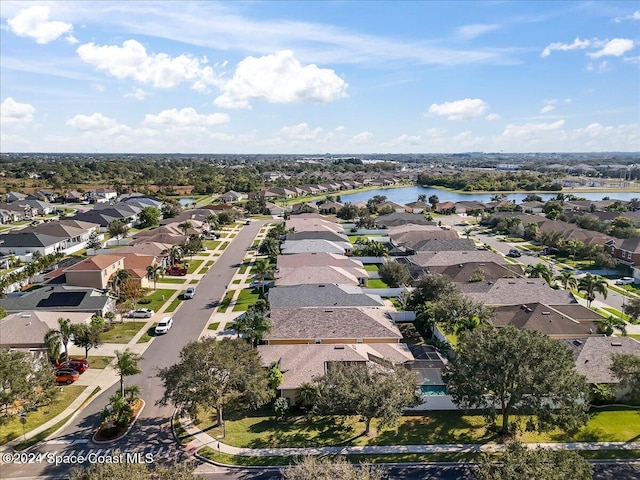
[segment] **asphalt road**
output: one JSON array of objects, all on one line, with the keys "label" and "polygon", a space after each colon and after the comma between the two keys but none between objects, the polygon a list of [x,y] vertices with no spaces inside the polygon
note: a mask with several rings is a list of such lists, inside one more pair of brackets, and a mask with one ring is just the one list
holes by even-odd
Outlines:
[{"label": "asphalt road", "polygon": [[[119,383],[98,395],[61,434],[57,435],[55,439],[32,450],[34,454],[49,454],[47,458],[93,454],[100,456],[111,455],[116,448],[121,452],[137,452],[151,455],[154,461],[171,461],[180,459],[186,455],[176,444],[171,431],[171,417],[174,409],[171,405],[161,406],[155,403],[164,395],[160,379],[156,377],[157,370],[178,362],[180,350],[189,342],[197,339],[205,327],[215,307],[221,300],[237,269],[262,226],[270,221],[255,221],[243,227],[197,286],[195,297],[184,302],[174,315],[174,325],[168,334],[155,338],[145,352],[139,365],[143,373],[125,378],[125,385],[135,384],[142,388],[142,397],[146,404],[133,427],[125,437],[107,445],[95,445],[91,439],[100,423],[100,414],[110,398],[119,388]],[[48,476],[63,477],[74,463],[56,465],[44,460],[29,464],[6,464],[1,466],[1,478],[34,477],[41,478]]]}]

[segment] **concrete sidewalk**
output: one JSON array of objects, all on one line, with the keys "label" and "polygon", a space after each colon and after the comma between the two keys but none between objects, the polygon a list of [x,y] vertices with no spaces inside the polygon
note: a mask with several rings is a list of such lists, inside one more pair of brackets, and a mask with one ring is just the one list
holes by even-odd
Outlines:
[{"label": "concrete sidewalk", "polygon": [[[204,432],[192,424],[191,420],[187,418],[180,418],[180,423],[187,433],[195,437],[187,446],[187,450],[196,451],[201,448],[207,446],[219,452],[232,455],[247,456],[291,456],[316,455],[380,454],[410,454],[433,453],[499,452],[505,449],[507,445],[497,443],[475,444],[438,444],[377,446],[379,445],[353,446],[303,447],[295,448],[240,448],[226,444]],[[523,444],[529,448],[542,447],[546,448],[584,451],[597,450],[640,450],[640,442],[572,442],[570,443],[529,443]]]}]

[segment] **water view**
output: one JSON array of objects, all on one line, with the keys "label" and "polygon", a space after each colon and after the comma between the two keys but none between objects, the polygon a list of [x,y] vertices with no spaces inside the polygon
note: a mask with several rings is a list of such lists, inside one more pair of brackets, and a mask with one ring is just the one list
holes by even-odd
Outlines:
[{"label": "water view", "polygon": [[185,207],[191,204],[196,202],[196,199],[194,198],[181,198],[179,201],[180,205],[183,207]]},{"label": "water view", "polygon": [[[386,196],[388,200],[395,202],[402,205],[416,201],[419,195],[426,195],[427,200],[432,195],[437,195],[440,202],[451,201],[451,202],[468,201],[475,200],[473,201],[489,202],[495,193],[485,193],[477,192],[463,193],[455,192],[428,187],[414,186],[409,187],[391,188],[384,188],[366,191],[345,195],[341,195],[341,202],[353,202],[366,201],[376,195],[381,195]],[[604,196],[613,199],[627,201],[633,198],[640,198],[640,192],[574,192],[565,190],[561,193],[569,194],[572,193],[579,197],[585,198],[589,200],[602,200]],[[511,193],[507,195],[507,199],[516,201],[516,203],[520,203],[529,193]],[[534,193],[542,197],[544,202],[556,196],[558,192],[551,193]]]}]

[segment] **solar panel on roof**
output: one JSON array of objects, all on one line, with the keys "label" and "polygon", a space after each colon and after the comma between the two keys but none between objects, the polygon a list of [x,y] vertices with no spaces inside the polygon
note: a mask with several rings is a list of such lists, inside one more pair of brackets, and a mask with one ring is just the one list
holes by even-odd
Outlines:
[{"label": "solar panel on roof", "polygon": [[36,305],[41,308],[52,307],[65,307],[76,306],[80,305],[83,300],[85,296],[85,292],[54,292],[47,298],[43,299]]}]

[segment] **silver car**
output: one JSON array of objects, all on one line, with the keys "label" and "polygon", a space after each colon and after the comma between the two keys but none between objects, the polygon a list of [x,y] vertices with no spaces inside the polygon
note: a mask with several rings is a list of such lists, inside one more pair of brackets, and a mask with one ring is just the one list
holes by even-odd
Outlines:
[{"label": "silver car", "polygon": [[133,318],[150,318],[155,314],[155,310],[149,309],[144,308],[142,309],[133,310],[128,313],[128,317]]}]

